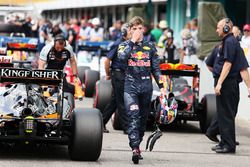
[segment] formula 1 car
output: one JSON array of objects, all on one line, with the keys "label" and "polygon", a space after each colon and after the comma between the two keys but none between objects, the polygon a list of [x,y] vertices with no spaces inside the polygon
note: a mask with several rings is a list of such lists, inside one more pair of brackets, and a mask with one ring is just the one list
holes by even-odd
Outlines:
[{"label": "formula 1 car", "polygon": [[[0,83],[8,83],[4,88],[0,90],[0,142],[11,143],[18,143],[22,142],[26,144],[31,143],[48,143],[68,145],[68,149],[71,160],[79,160],[96,161],[99,157],[101,152],[103,135],[102,131],[103,125],[100,112],[96,109],[77,109],[72,106],[69,101],[70,97],[63,91],[63,79],[64,75],[62,71],[40,70],[32,70],[19,68],[3,67],[7,63],[0,65]],[[41,87],[42,85],[51,86],[57,90],[52,97],[44,97]]]},{"label": "formula 1 car", "polygon": [[[216,100],[215,94],[205,94],[199,102],[199,95],[200,87],[199,83],[200,79],[200,70],[197,65],[191,64],[192,65],[186,64],[176,64],[166,63],[160,65],[160,67],[162,74],[169,77],[169,88],[168,92],[173,95],[178,104],[178,108],[177,113],[176,120],[182,120],[185,122],[188,120],[195,121],[199,121],[200,125],[201,133],[205,133],[211,122],[213,117],[217,111],[216,104]],[[154,100],[152,100],[152,104],[157,103],[157,98]],[[192,79],[192,83],[190,85],[187,78]]]},{"label": "formula 1 car", "polygon": [[[22,67],[31,69],[33,63],[33,65],[37,63],[36,60],[34,53],[37,52],[38,40],[35,38],[16,37],[10,36],[11,37],[6,37],[0,36],[0,40],[3,42],[1,44],[5,50],[2,50],[3,55],[7,55],[7,57],[12,57],[12,62],[16,65],[14,66],[23,68]],[[65,68],[66,77],[67,81],[68,82],[73,85],[75,85],[75,98],[82,100],[84,93],[82,89],[82,85],[80,80],[74,80],[73,74],[71,69],[70,66],[66,65]]]},{"label": "formula 1 car", "polygon": [[37,52],[38,40],[37,38],[32,38],[18,37],[12,36],[8,37],[4,36],[0,36],[0,42],[1,40],[0,46],[6,50],[5,55],[10,56],[12,56],[14,65],[17,67],[33,68],[31,67],[33,66],[37,66],[36,61],[36,55],[35,53]]},{"label": "formula 1 car", "polygon": [[[213,94],[206,94],[199,102],[199,77],[200,73],[199,69],[197,65],[179,64],[174,64],[166,63],[160,65],[161,72],[166,78],[168,86],[167,94],[170,96],[166,98],[170,99],[173,98],[177,103],[177,112],[174,116],[174,121],[168,122],[168,124],[178,121],[199,121],[200,125],[201,132],[205,133],[207,129],[210,124],[213,117],[217,110],[216,106],[215,95]],[[161,111],[160,108],[161,103],[160,100],[160,93],[158,88],[155,82],[153,80],[153,94],[151,102],[151,111],[148,119],[148,123],[165,124],[166,121],[161,121],[160,116]],[[104,82],[100,82],[101,85],[98,85],[96,92],[98,92],[94,99],[94,107],[98,108],[102,112],[110,99],[112,90],[111,86]],[[113,114],[112,121],[113,128],[120,131],[119,116],[117,111]],[[192,77],[192,84],[189,84],[187,79],[183,77]]]}]

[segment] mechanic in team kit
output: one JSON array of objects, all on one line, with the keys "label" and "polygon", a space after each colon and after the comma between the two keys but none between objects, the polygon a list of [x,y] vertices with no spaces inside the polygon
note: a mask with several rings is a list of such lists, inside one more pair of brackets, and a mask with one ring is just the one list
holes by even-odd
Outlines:
[{"label": "mechanic in team kit", "polygon": [[242,64],[247,64],[243,69],[247,69],[248,65],[245,59],[243,63],[244,54],[237,39],[233,36],[232,31],[233,23],[229,18],[225,18],[218,22],[216,31],[222,39],[222,44],[216,49],[220,49],[217,52],[216,57],[213,61],[209,60],[206,61],[207,65],[212,67],[213,74],[215,81],[215,89],[217,109],[217,117],[221,139],[218,145],[211,148],[217,153],[235,153],[236,149],[235,134],[235,114],[236,116],[239,100],[239,82],[242,78],[239,78],[240,72],[242,70]]},{"label": "mechanic in team kit", "polygon": [[[243,80],[245,83],[248,89],[249,96],[250,98],[250,79],[248,69],[249,65],[245,56],[244,53],[243,49],[239,48],[240,52],[238,52],[237,59],[238,62],[239,60],[238,66],[240,73],[239,71],[238,81],[239,83]],[[212,121],[209,126],[205,135],[212,141],[217,142],[219,142],[219,140],[217,137],[217,136],[219,133],[219,127],[217,117],[217,115],[215,115],[212,120]],[[216,45],[210,55],[206,60],[206,63],[209,70],[216,73],[217,71],[213,69],[214,65],[215,62],[218,61],[218,56],[216,55],[219,55],[222,48],[223,43],[219,43],[221,44]],[[237,26],[233,26],[232,31],[232,32],[237,40],[239,41],[240,38],[237,33],[235,35],[234,30],[234,28]],[[236,141],[236,145],[239,145],[239,143],[240,142]],[[215,74],[214,74],[215,76],[217,75]]]},{"label": "mechanic in team kit", "polygon": [[124,98],[125,108],[127,112],[128,118],[128,132],[129,144],[132,150],[132,160],[135,164],[139,164],[139,159],[142,159],[141,154],[140,147],[140,143],[142,142],[146,126],[146,123],[150,106],[151,98],[153,89],[152,84],[152,80],[151,75],[152,73],[159,87],[162,94],[165,95],[165,91],[161,82],[160,84],[161,72],[159,66],[159,61],[158,56],[156,53],[156,49],[153,43],[143,40],[144,21],[141,17],[135,16],[130,20],[129,25],[129,30],[131,34],[131,39],[120,44],[118,48],[118,58],[126,64],[125,76],[124,93]]},{"label": "mechanic in team kit", "polygon": [[[50,69],[63,70],[65,65],[68,60],[70,60],[70,64],[73,72],[74,77],[77,78],[77,72],[78,74],[75,55],[72,48],[67,42],[63,35],[59,34],[54,39],[54,41],[46,45],[41,51],[38,63],[38,68],[41,69]],[[74,90],[74,85],[69,84],[66,80],[66,78],[64,78],[64,84],[63,82],[64,87],[64,91],[67,92],[72,93],[72,95],[74,95],[75,89]]]},{"label": "mechanic in team kit", "polygon": [[130,35],[128,31],[128,24],[126,23],[124,24],[123,24],[121,28],[121,32],[122,36],[117,40],[115,42],[112,46],[111,49],[107,55],[107,57],[105,60],[105,65],[106,79],[111,79],[111,81],[113,89],[111,100],[107,105],[104,110],[103,114],[104,132],[106,133],[110,132],[106,129],[106,123],[108,122],[112,115],[116,110],[118,107],[119,120],[118,120],[121,124],[124,134],[127,134],[127,123],[128,121],[127,114],[125,111],[124,102],[124,98],[123,94],[124,90],[125,67],[124,63],[120,61],[117,57],[117,51],[119,44],[129,39]]}]

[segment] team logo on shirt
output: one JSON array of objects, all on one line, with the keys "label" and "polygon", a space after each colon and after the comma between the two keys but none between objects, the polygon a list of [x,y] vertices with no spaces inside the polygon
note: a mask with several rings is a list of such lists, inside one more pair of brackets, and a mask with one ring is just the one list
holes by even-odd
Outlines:
[{"label": "team logo on shirt", "polygon": [[125,46],[121,45],[118,47],[118,52],[120,53],[124,51],[125,50]]},{"label": "team logo on shirt", "polygon": [[63,56],[63,54],[61,58],[54,56],[56,55],[51,55],[50,60],[55,60],[62,61],[66,59],[67,57],[68,56]]},{"label": "team logo on shirt", "polygon": [[62,52],[62,57],[60,58],[65,59],[67,58],[67,52],[65,51],[66,52]]},{"label": "team logo on shirt", "polygon": [[[150,59],[149,61],[149,57],[148,53],[143,53],[142,51],[138,51],[138,52],[131,54],[131,56],[129,60],[128,61],[128,66],[135,66],[142,67],[144,66],[149,67],[151,63]],[[147,59],[148,60],[143,60],[143,59]]]},{"label": "team logo on shirt", "polygon": [[146,50],[151,50],[151,48],[147,46],[144,46],[143,49]]},{"label": "team logo on shirt", "polygon": [[50,60],[55,60],[62,61],[68,58],[67,53],[68,52],[64,51],[61,53],[61,57],[57,57],[55,54],[55,52],[50,52],[49,56],[50,58]]},{"label": "team logo on shirt", "polygon": [[131,57],[131,58],[135,58],[139,60],[146,58],[149,59],[149,55],[148,54],[141,51],[139,51],[137,52],[132,54]]},{"label": "team logo on shirt", "polygon": [[147,60],[146,62],[143,60],[134,61],[130,59],[128,61],[128,66],[132,66],[143,67],[150,67],[150,60]]}]

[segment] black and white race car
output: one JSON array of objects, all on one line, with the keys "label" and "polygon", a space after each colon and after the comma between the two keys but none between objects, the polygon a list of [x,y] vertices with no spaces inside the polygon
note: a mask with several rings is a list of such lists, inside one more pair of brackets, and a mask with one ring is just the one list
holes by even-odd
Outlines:
[{"label": "black and white race car", "polygon": [[[6,83],[0,90],[0,142],[11,143],[23,142],[24,143],[48,143],[68,145],[68,149],[71,160],[78,160],[95,161],[99,158],[102,148],[102,141],[103,135],[102,131],[103,125],[101,115],[98,109],[78,109],[73,107],[72,102],[73,96],[64,92],[63,89],[63,82],[62,82],[64,75],[62,71],[39,70],[33,70],[17,68],[5,67],[0,67],[0,83]],[[55,90],[53,96],[49,97],[45,97],[43,94],[42,86],[49,86]]]}]

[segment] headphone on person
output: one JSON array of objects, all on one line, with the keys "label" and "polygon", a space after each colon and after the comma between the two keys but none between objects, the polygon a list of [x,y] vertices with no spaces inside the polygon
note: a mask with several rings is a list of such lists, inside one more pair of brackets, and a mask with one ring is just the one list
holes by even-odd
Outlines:
[{"label": "headphone on person", "polygon": [[230,29],[230,24],[231,20],[229,18],[225,18],[225,24],[223,28],[223,33],[228,34],[226,33],[230,33],[229,32],[231,28]]},{"label": "headphone on person", "polygon": [[129,27],[129,25],[130,24],[126,23],[122,25],[121,29],[121,33],[122,37],[126,37],[127,36],[127,32]]},{"label": "headphone on person", "polygon": [[66,41],[65,37],[61,34],[59,34],[55,36],[54,41],[54,45],[56,41],[59,41],[59,44],[61,40],[64,44],[65,47],[66,45]]}]

